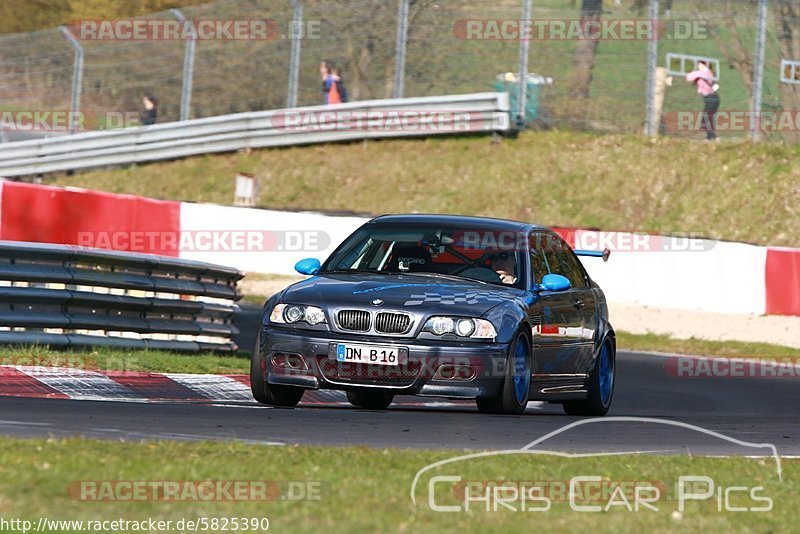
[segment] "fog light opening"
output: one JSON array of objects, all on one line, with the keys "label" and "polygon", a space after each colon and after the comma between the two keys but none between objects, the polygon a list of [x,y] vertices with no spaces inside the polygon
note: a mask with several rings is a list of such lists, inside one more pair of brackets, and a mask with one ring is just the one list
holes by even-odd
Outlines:
[{"label": "fog light opening", "polygon": [[285,354],[279,353],[272,356],[272,366],[277,367],[295,369],[305,369],[306,367],[304,358],[302,356],[295,354]]},{"label": "fog light opening", "polygon": [[456,373],[456,368],[452,365],[442,365],[439,369],[438,373],[442,379],[449,380],[455,379]]},{"label": "fog light opening", "polygon": [[463,365],[457,366],[456,375],[457,379],[468,381],[473,379],[476,375],[476,371],[474,367],[470,365]]},{"label": "fog light opening", "polygon": [[302,356],[296,355],[287,355],[286,360],[286,364],[289,368],[296,369],[300,369],[306,367]]},{"label": "fog light opening", "polygon": [[440,366],[436,373],[435,378],[446,380],[454,380],[469,381],[476,377],[476,371],[474,367],[470,365],[463,365],[445,364]]}]

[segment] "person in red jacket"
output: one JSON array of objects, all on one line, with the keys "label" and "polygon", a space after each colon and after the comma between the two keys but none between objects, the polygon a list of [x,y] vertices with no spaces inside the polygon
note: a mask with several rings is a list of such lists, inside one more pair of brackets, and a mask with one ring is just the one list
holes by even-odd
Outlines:
[{"label": "person in red jacket", "polygon": [[336,81],[332,71],[335,67],[332,61],[328,60],[323,60],[320,65],[320,73],[322,80],[322,87],[325,104],[333,104],[342,102],[335,86]]},{"label": "person in red jacket", "polygon": [[344,103],[348,102],[347,89],[346,91],[345,83],[341,75],[341,71],[338,67],[334,67],[331,71],[334,79],[334,83],[340,102]]}]

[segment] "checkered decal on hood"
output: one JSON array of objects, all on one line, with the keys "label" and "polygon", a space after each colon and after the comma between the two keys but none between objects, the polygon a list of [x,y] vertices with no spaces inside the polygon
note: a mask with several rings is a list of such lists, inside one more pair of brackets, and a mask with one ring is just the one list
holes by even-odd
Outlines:
[{"label": "checkered decal on hood", "polygon": [[479,292],[471,291],[457,292],[444,295],[440,293],[430,292],[425,292],[421,294],[411,294],[410,299],[403,304],[406,306],[415,306],[425,304],[438,304],[445,305],[468,304],[476,304],[480,302],[488,302],[499,303],[509,299],[508,294],[501,292],[491,292],[483,291]]}]

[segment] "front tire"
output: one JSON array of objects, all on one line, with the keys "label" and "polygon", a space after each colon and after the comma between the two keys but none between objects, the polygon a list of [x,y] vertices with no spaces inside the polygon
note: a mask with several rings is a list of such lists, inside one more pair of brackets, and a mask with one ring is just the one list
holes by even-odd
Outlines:
[{"label": "front tire", "polygon": [[477,397],[476,402],[478,409],[481,413],[518,415],[524,413],[528,400],[531,378],[531,345],[529,335],[523,331],[519,331],[509,349],[509,353],[506,362],[505,378],[496,396],[492,397]]},{"label": "front tire", "polygon": [[360,408],[375,410],[382,410],[387,408],[393,402],[394,394],[381,391],[360,390],[358,391],[346,391],[348,401],[353,405]]},{"label": "front tire", "polygon": [[261,404],[284,407],[295,407],[301,400],[305,390],[298,387],[279,385],[271,385],[265,379],[266,368],[261,366],[263,365],[260,353],[260,333],[256,335],[255,345],[251,356],[250,375],[250,381],[251,389],[254,399]]},{"label": "front tire", "polygon": [[607,337],[604,341],[597,358],[594,370],[589,378],[586,399],[577,401],[568,401],[563,403],[563,409],[568,415],[583,416],[602,416],[606,415],[610,407],[613,396],[616,371],[615,344],[613,338]]}]

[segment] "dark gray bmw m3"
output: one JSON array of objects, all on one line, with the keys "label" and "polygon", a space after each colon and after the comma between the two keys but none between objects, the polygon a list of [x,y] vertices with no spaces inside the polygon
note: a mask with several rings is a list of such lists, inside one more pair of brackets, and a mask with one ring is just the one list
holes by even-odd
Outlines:
[{"label": "dark gray bmw m3", "polygon": [[[478,217],[415,214],[380,216],[366,223],[341,243],[324,263],[310,257],[295,264],[296,271],[311,277],[292,285],[267,300],[251,364],[251,388],[257,402],[278,406],[295,406],[308,388],[343,390],[352,404],[367,409],[386,409],[396,395],[417,395],[476,400],[480,412],[520,414],[530,399],[562,404],[566,413],[574,415],[606,415],[614,393],[616,344],[603,291],[589,277],[573,250],[552,229],[527,223]],[[608,258],[608,252],[578,251],[578,254]]]}]

